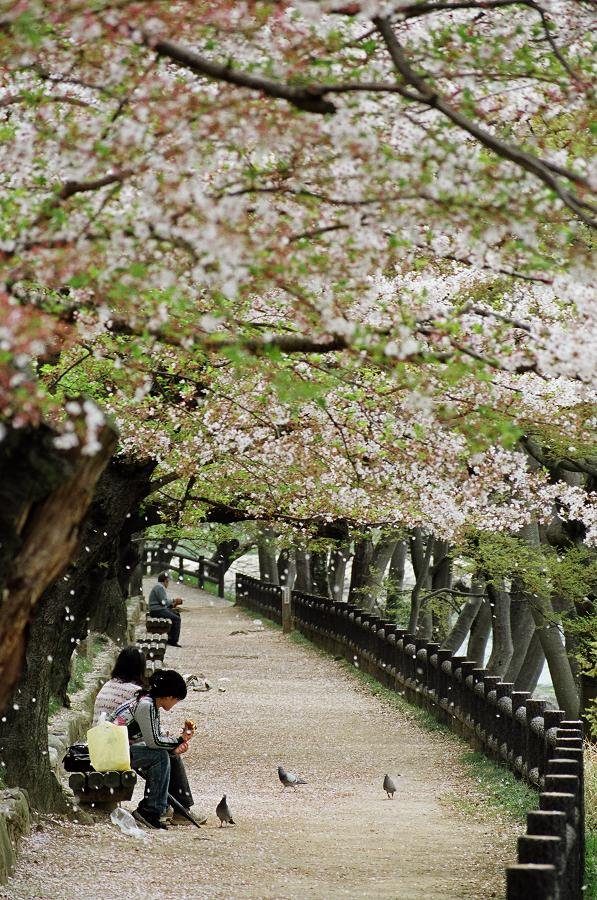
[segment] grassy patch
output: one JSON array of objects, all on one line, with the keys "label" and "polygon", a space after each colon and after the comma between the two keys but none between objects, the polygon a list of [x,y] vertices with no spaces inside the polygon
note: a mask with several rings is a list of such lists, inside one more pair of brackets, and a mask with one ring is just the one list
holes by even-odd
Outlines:
[{"label": "grassy patch", "polygon": [[587,887],[586,898],[597,897],[597,744],[586,741],[585,746],[585,797],[586,819],[586,883]]},{"label": "grassy patch", "polygon": [[472,750],[466,750],[461,756],[461,761],[469,775],[473,778],[486,798],[489,805],[501,812],[505,812],[511,819],[526,826],[526,815],[528,811],[538,808],[538,793],[516,777],[510,770],[493,762],[482,753]]},{"label": "grassy patch", "polygon": [[[84,684],[85,677],[92,668],[94,659],[106,646],[108,639],[103,635],[95,635],[89,645],[87,653],[85,656],[74,655],[73,665],[70,679],[67,686],[67,692],[69,695],[81,690]],[[51,696],[48,705],[48,720],[57,714],[62,707],[61,701],[56,696]]]},{"label": "grassy patch", "polygon": [[[202,590],[214,596],[218,596],[218,588],[217,584],[205,580]],[[198,578],[194,575],[183,575],[183,583],[194,588],[198,589]],[[224,594],[224,599],[234,603],[236,599],[235,593],[225,589]]]},{"label": "grassy patch", "polygon": [[60,700],[54,696],[51,696],[49,701],[48,708],[48,719],[52,718],[62,707]]},{"label": "grassy patch", "polygon": [[107,641],[105,637],[101,635],[96,635],[90,644],[86,656],[81,656],[75,654],[73,667],[70,679],[67,688],[67,693],[70,694],[80,691],[84,684],[85,676],[92,670],[94,657],[105,647]]},{"label": "grassy patch", "polygon": [[[253,621],[257,618],[266,627],[276,631],[282,631],[282,625],[273,620],[268,618],[262,613],[257,611],[251,607],[241,604],[243,603],[235,602],[236,607],[250,617]],[[301,635],[300,636],[303,640],[311,646],[313,646]],[[293,639],[294,634],[301,634],[297,632],[292,632],[290,636]]]},{"label": "grassy patch", "polygon": [[388,703],[411,720],[416,722],[427,731],[445,734],[460,740],[447,726],[442,723],[430,712],[406,701],[402,695],[381,684],[374,676],[365,673],[346,660],[341,660],[340,664],[346,671],[351,673],[357,680],[366,686],[372,695]]},{"label": "grassy patch", "polygon": [[592,897],[597,897],[597,831],[588,829],[586,833],[586,843],[585,847],[586,853],[585,878],[587,900]]}]

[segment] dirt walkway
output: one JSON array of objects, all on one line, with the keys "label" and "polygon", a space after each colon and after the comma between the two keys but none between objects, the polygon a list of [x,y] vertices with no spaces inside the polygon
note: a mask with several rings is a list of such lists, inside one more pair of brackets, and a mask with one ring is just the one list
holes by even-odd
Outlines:
[{"label": "dirt walkway", "polygon": [[[109,822],[92,826],[48,822],[25,842],[15,876],[0,892],[0,898],[58,900],[126,900],[256,898],[282,900],[300,898],[377,898],[475,900],[503,896],[504,864],[514,857],[513,842],[493,841],[488,822],[475,822],[445,797],[474,795],[474,788],[455,763],[454,742],[442,735],[430,735],[375,697],[338,663],[292,641],[248,615],[203,593],[186,588],[180,649],[169,649],[165,662],[185,673],[203,672],[214,685],[208,693],[191,692],[169,715],[173,731],[187,715],[198,722],[199,732],[185,759],[197,806],[209,813],[208,824],[199,830],[189,826],[149,833],[147,844],[122,836]],[[310,782],[295,792],[281,790],[276,771],[278,764],[302,774]],[[225,791],[238,826],[220,829],[213,810]],[[403,773],[394,801],[386,799],[381,787],[384,773]],[[137,793],[128,807],[135,808]]]}]

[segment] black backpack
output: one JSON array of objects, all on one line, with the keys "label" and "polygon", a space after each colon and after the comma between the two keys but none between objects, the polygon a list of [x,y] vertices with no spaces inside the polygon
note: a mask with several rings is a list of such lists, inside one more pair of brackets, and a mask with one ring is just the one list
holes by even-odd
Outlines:
[{"label": "black backpack", "polygon": [[74,744],[69,747],[63,759],[63,763],[64,769],[68,772],[89,772],[94,771],[89,757],[88,744],[80,742]]}]

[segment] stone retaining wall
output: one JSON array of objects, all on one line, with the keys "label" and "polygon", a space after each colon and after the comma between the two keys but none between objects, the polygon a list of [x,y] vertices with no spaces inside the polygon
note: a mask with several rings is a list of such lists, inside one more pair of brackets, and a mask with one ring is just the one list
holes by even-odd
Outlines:
[{"label": "stone retaining wall", "polygon": [[[116,644],[112,643],[94,658],[92,670],[85,676],[83,687],[71,697],[71,708],[61,710],[48,722],[48,749],[51,768],[61,782],[64,776],[62,761],[68,746],[84,737],[91,724],[95,699],[100,688],[107,679],[120,649]],[[14,868],[20,840],[30,829],[31,815],[26,792],[18,788],[0,790],[0,884],[4,884]],[[136,629],[144,616],[146,605],[144,598],[139,596],[127,601],[127,641],[134,643]],[[78,652],[83,655],[87,652],[85,644]]]}]

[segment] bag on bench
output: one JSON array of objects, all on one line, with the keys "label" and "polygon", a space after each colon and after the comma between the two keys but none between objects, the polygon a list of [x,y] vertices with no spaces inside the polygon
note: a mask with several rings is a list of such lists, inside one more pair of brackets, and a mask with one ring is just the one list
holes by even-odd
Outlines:
[{"label": "bag on bench", "polygon": [[88,772],[93,771],[89,754],[88,747],[86,743],[79,742],[74,744],[69,747],[63,759],[63,766],[66,772]]}]

